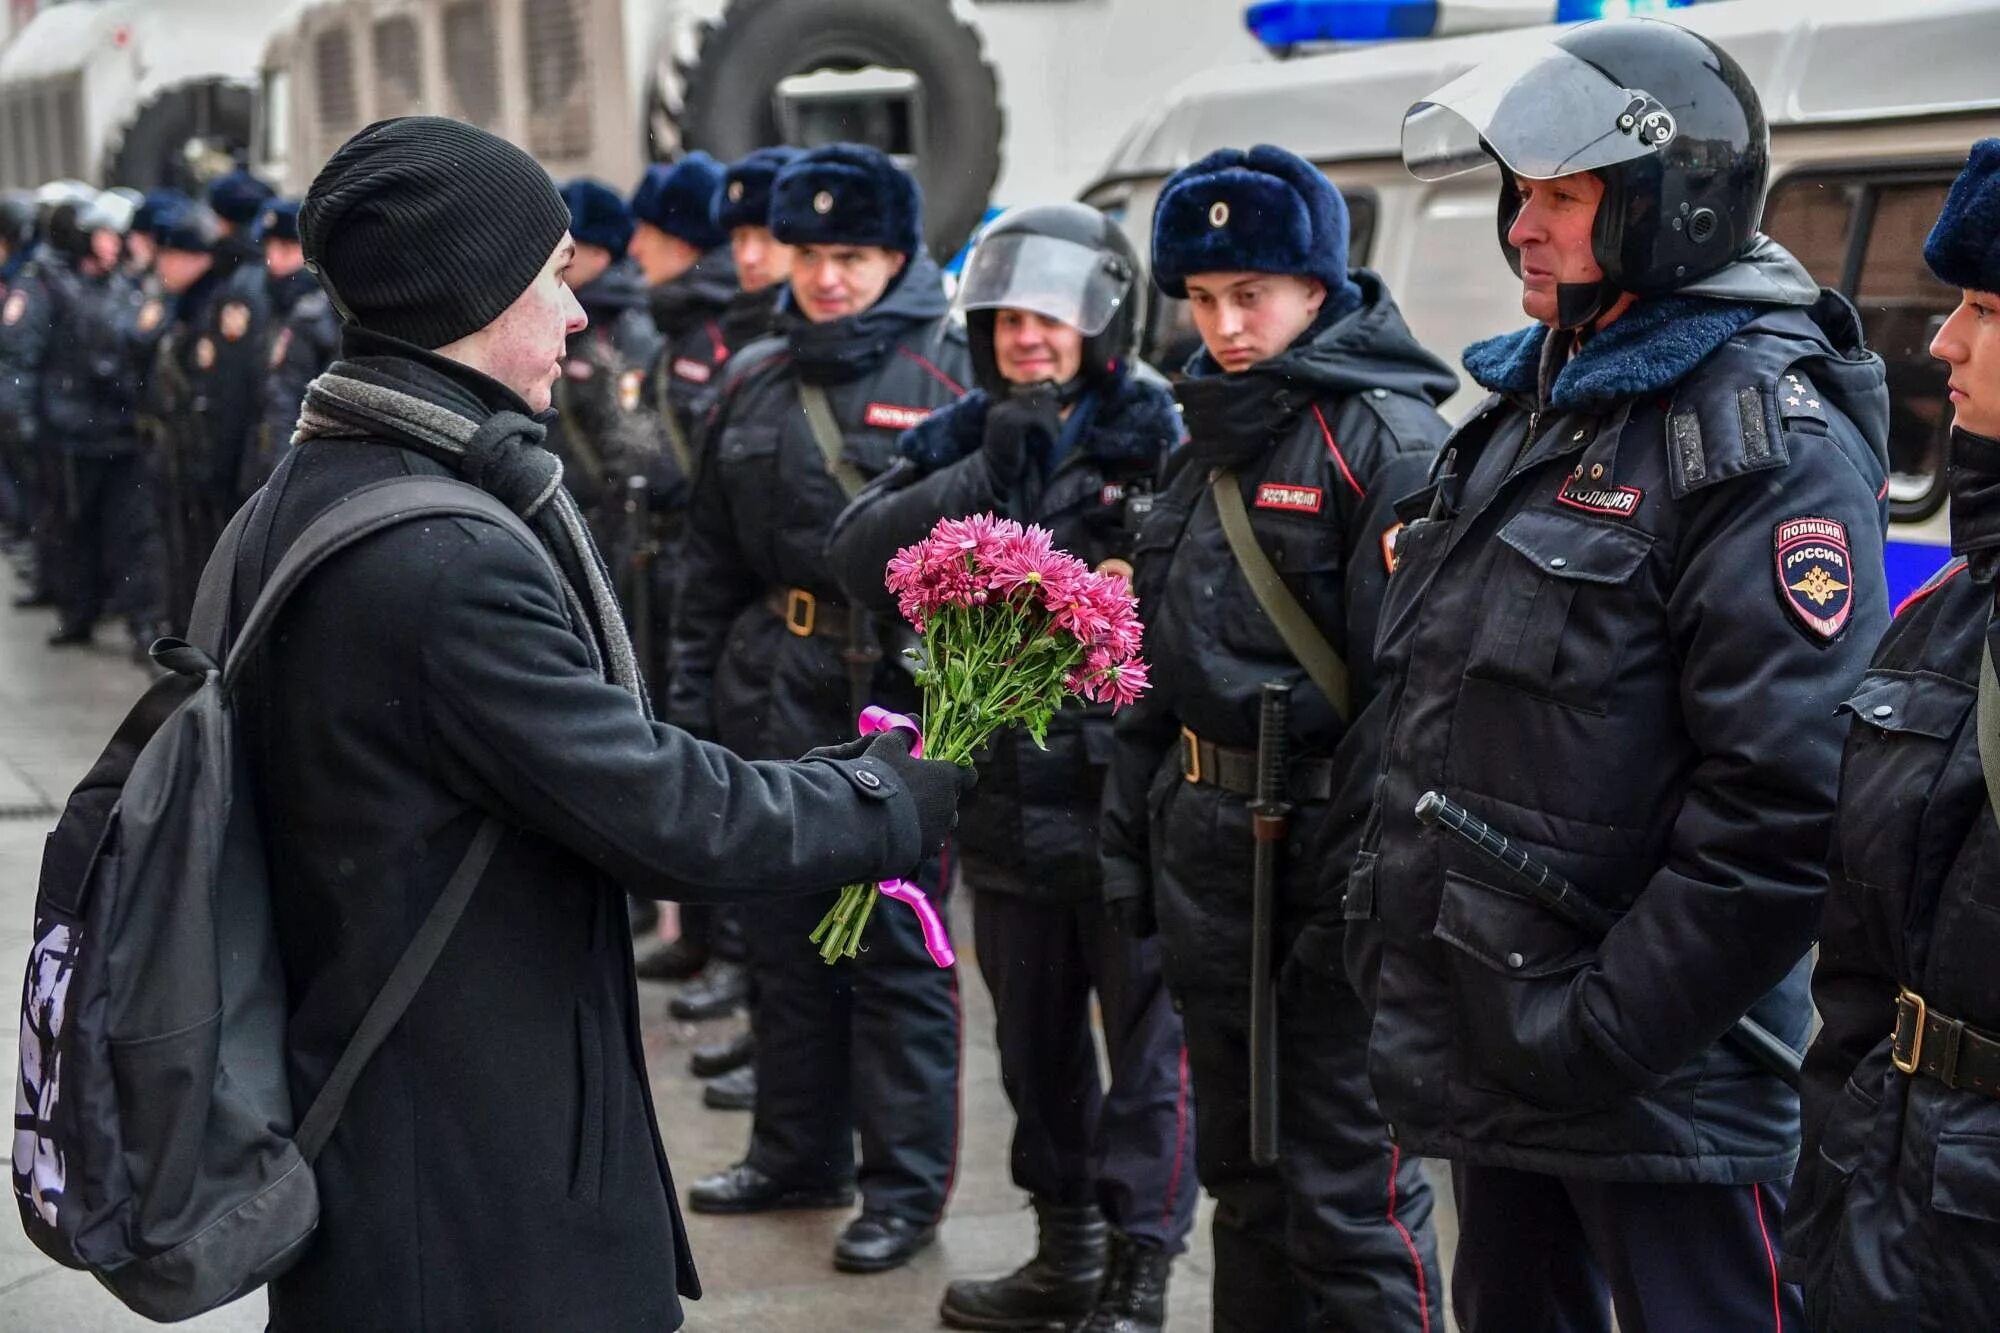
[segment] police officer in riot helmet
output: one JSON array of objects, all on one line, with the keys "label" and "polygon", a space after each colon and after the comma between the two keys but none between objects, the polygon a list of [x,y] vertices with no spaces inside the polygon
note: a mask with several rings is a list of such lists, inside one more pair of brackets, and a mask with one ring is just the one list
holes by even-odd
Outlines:
[{"label": "police officer in riot helmet", "polygon": [[1215,1327],[1246,1332],[1422,1328],[1437,1284],[1430,1194],[1413,1157],[1402,1154],[1373,1103],[1364,1062],[1365,1013],[1340,972],[1340,899],[1321,885],[1321,865],[1349,865],[1376,772],[1386,703],[1372,655],[1396,497],[1419,484],[1447,427],[1435,408],[1457,387],[1449,370],[1415,341],[1382,279],[1349,264],[1346,201],[1312,164],[1278,147],[1219,150],[1169,178],[1153,218],[1153,278],[1168,295],[1188,300],[1204,344],[1176,386],[1187,434],[1170,483],[1139,532],[1134,570],[1153,688],[1121,716],[1101,820],[1106,898],[1161,940],[1165,975],[1184,1020],[1194,1096],[1197,1175],[1218,1203],[1213,1222]]},{"label": "police officer in riot helmet", "polygon": [[2000,789],[2000,693],[1993,674],[1996,575],[2000,569],[2000,225],[2000,138],[1976,142],[1923,248],[1931,272],[1962,295],[1930,345],[1950,373],[1949,518],[1954,559],[1901,605],[1860,686],[1839,707],[1847,733],[1814,992],[1823,1023],[1806,1058],[1802,1087],[1803,1139],[1784,1245],[1802,1281],[1811,1327],[1827,1333],[1896,1328],[1970,1329],[2000,1327],[2000,1253],[1991,1219],[2000,1198],[1987,1131],[2000,1119],[2000,994],[1995,991],[1995,858],[2000,852],[1995,796]]},{"label": "police officer in riot helmet", "polygon": [[[845,600],[824,555],[829,530],[852,495],[896,461],[899,433],[960,396],[969,369],[963,333],[950,318],[939,269],[923,247],[919,186],[908,173],[876,149],[842,144],[813,149],[784,168],[772,186],[769,227],[796,250],[777,337],[731,356],[689,510],[669,686],[669,717],[749,758],[850,734],[862,706],[914,707],[916,697],[890,623]],[[836,1267],[874,1273],[901,1266],[936,1236],[955,1162],[959,1019],[952,973],[933,964],[913,912],[876,911],[859,957],[829,966],[809,937],[834,895],[814,894],[760,915],[750,946],[755,983],[755,1117],[746,1160],[694,1184],[689,1201],[698,1212],[745,1212],[844,1205],[859,1184],[863,1207],[835,1244]],[[949,868],[934,860],[918,878],[935,897],[948,885]]]},{"label": "police officer in riot helmet", "polygon": [[[1758,231],[1770,155],[1758,95],[1733,58],[1710,40],[1658,21],[1590,23],[1475,68],[1410,109],[1402,137],[1406,164],[1426,180],[1498,165],[1500,245],[1520,276],[1529,327],[1469,347],[1465,368],[1491,395],[1452,436],[1429,486],[1404,500],[1379,648],[1395,692],[1377,800],[1345,890],[1350,971],[1374,1010],[1368,1062],[1378,1097],[1405,1150],[1451,1159],[1460,1223],[1453,1306],[1467,1333],[1535,1327],[1696,1329],[1803,1325],[1797,1289],[1781,1281],[1772,1245],[1797,1157],[1800,1103],[1787,1078],[1811,1021],[1805,956],[1820,917],[1842,718],[1888,614],[1883,566],[1886,394],[1882,363],[1863,347],[1856,312]],[[1415,811],[1435,790],[1575,887],[1566,896]]]},{"label": "police officer in riot helmet", "polygon": [[[984,795],[958,831],[979,963],[994,1000],[1003,1083],[1017,1115],[1011,1168],[1035,1208],[1039,1238],[1034,1257],[1004,1278],[952,1282],[940,1311],[946,1325],[969,1328],[1042,1328],[1067,1319],[1092,1330],[1160,1328],[1169,1266],[1184,1244],[1196,1207],[1181,1030],[1161,975],[1158,941],[1132,932],[1103,902],[1097,856],[1097,811],[1111,739],[1110,708],[1077,704],[1056,715],[1043,746],[1019,732],[1002,737],[981,766]],[[851,598],[892,616],[882,570],[898,548],[920,540],[939,519],[988,512],[1047,527],[1062,550],[1129,574],[1132,539],[1180,433],[1167,388],[1136,360],[1139,260],[1118,226],[1093,208],[1070,203],[1015,209],[988,226],[967,261],[956,299],[965,316],[976,390],[902,435],[899,463],[840,518],[829,556]],[[1090,1018],[1093,993],[1102,1015],[1113,1076],[1101,1087]]]}]

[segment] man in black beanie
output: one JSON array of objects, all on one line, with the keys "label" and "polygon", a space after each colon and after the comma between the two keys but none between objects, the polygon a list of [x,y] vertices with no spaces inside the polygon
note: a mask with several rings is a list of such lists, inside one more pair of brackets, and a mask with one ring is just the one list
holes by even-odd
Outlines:
[{"label": "man in black beanie", "polygon": [[[673,639],[669,716],[749,757],[782,754],[850,734],[860,708],[872,702],[914,710],[915,698],[888,625],[845,603],[825,551],[834,520],[860,487],[898,460],[898,433],[960,396],[970,377],[966,336],[949,318],[939,271],[923,247],[917,182],[879,151],[835,144],[806,153],[776,176],[768,220],[780,240],[796,246],[790,284],[781,299],[780,334],[732,356],[690,508]],[[753,940],[756,1117],[745,1160],[696,1184],[689,1197],[696,1210],[721,1213],[845,1206],[857,1182],[854,1143],[859,1131],[862,1210],[835,1245],[836,1267],[870,1273],[898,1267],[931,1240],[947,1199],[955,1158],[959,1030],[954,975],[931,962],[913,913],[877,910],[860,957],[828,966],[808,936],[834,896],[824,892],[763,913]],[[934,894],[952,875],[934,861],[921,880]]]},{"label": "man in black beanie", "polygon": [[953,766],[910,759],[906,740],[851,742],[791,763],[751,764],[654,720],[610,581],[535,417],[547,410],[567,337],[585,322],[563,276],[574,250],[562,197],[525,152],[461,122],[425,117],[380,122],[353,137],[322,170],[300,212],[304,254],[345,322],[342,357],[308,389],[296,439],[246,517],[235,575],[235,621],[308,522],[367,485],[411,476],[453,478],[501,499],[525,526],[462,519],[394,525],[334,555],[283,612],[235,695],[272,873],[282,963],[296,1004],[287,1021],[294,1105],[308,1105],[481,824],[497,819],[506,831],[437,964],[360,1078],[315,1168],[322,1217],[309,1249],[269,1290],[272,1329],[676,1329],[682,1298],[700,1295],[659,1137],[642,1051],[624,894],[742,900],[915,872],[949,832],[963,780]]}]

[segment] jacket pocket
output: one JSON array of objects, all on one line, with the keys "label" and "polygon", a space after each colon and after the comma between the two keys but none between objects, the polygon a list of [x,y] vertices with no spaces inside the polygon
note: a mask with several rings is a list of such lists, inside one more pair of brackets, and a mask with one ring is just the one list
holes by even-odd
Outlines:
[{"label": "jacket pocket", "polygon": [[[1255,527],[1257,540],[1291,594],[1305,610],[1310,620],[1339,648],[1345,634],[1342,611],[1344,561],[1337,531],[1326,521],[1299,518],[1267,518]],[[1292,655],[1274,621],[1265,610],[1227,539],[1219,537],[1221,558],[1234,573],[1236,588],[1222,604],[1223,637],[1232,645],[1261,660],[1288,660]]]},{"label": "jacket pocket", "polygon": [[1570,1106],[1595,1098],[1609,1066],[1593,1051],[1576,1047],[1566,1020],[1572,981],[1596,956],[1591,938],[1524,896],[1447,871],[1433,936],[1449,947],[1447,966],[1455,992],[1461,1032],[1474,1086],[1506,1093],[1548,1107]]},{"label": "jacket pocket", "polygon": [[579,1000],[575,1009],[578,1058],[577,1127],[570,1197],[579,1202],[594,1204],[599,1199],[604,1152],[605,1106],[605,1055],[599,1019],[587,1001]]},{"label": "jacket pocket", "polygon": [[2000,1137],[1945,1130],[1937,1139],[1930,1205],[1935,1211],[1968,1221],[2000,1226]]},{"label": "jacket pocket", "polygon": [[[1932,1223],[1917,1234],[1931,1252],[1939,1279],[1926,1294],[1937,1307],[1938,1327],[1957,1329],[1992,1328],[2000,1302],[2000,1269],[1992,1260],[2000,1244],[2000,1135],[1946,1130],[1937,1136],[1930,1200]],[[1991,1123],[1982,1113],[1981,1123]]]},{"label": "jacket pocket", "polygon": [[1634,622],[1635,579],[1654,542],[1648,534],[1544,511],[1526,510],[1511,517],[1497,533],[1503,549],[1496,553],[1466,674],[1601,715]]},{"label": "jacket pocket", "polygon": [[1849,877],[1893,894],[1908,895],[1921,882],[1926,823],[1941,784],[1960,747],[1956,742],[1974,708],[1977,690],[1966,682],[1938,674],[1877,669],[1866,672],[1854,694],[1836,710],[1852,718],[1842,768],[1840,815],[1835,832],[1844,871]]}]

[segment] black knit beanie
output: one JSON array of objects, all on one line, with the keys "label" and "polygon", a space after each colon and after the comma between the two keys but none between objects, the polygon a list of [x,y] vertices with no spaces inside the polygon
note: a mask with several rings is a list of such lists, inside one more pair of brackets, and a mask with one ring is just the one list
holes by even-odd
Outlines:
[{"label": "black knit beanie", "polygon": [[383,120],[357,133],[333,155],[314,181],[300,210],[299,228],[307,265],[318,277],[345,321],[429,349],[442,347],[487,326],[532,284],[569,227],[569,212],[548,173],[527,154],[504,139],[454,119],[421,116]]}]

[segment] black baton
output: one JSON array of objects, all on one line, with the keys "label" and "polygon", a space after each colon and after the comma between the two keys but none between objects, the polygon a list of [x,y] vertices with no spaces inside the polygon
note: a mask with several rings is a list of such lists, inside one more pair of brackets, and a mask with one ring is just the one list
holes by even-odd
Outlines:
[{"label": "black baton", "polygon": [[1279,1131],[1276,982],[1273,972],[1276,932],[1274,883],[1291,810],[1288,800],[1288,739],[1290,682],[1266,681],[1261,688],[1255,795],[1250,807],[1254,843],[1249,1030],[1250,1060],[1249,1111],[1250,1160],[1266,1167],[1277,1161]]},{"label": "black baton", "polygon": [[[1504,836],[1467,809],[1435,790],[1421,796],[1414,811],[1421,824],[1449,829],[1505,869],[1536,903],[1597,941],[1604,938],[1618,919],[1552,868],[1519,850]],[[1796,1088],[1803,1057],[1781,1038],[1745,1014],[1724,1036],[1758,1066]]]}]

